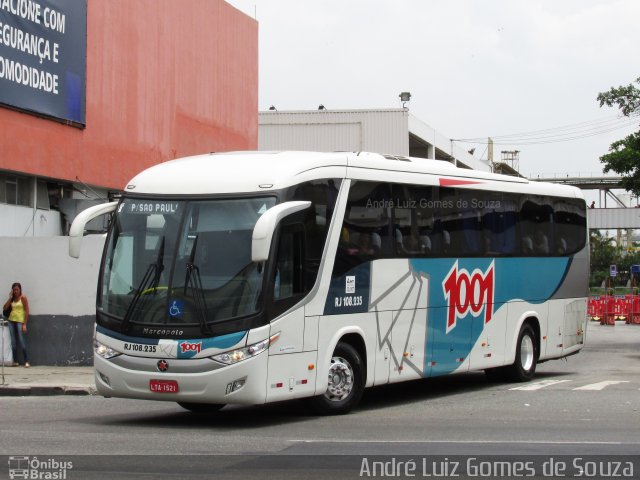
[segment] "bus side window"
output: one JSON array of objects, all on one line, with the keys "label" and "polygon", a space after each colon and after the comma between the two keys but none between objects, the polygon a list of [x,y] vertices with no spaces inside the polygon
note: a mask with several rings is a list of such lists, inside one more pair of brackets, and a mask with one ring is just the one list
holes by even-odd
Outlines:
[{"label": "bus side window", "polygon": [[312,202],[312,206],[301,215],[301,221],[304,225],[305,236],[304,241],[304,263],[303,267],[304,277],[303,283],[306,291],[312,288],[318,277],[319,268],[321,264],[324,249],[339,190],[341,183],[341,179],[320,179],[292,186],[284,192],[283,201],[294,201],[299,200]]},{"label": "bus side window", "polygon": [[353,181],[351,186],[335,259],[332,278],[339,277],[362,264],[383,257],[393,257],[394,252],[390,227],[391,201],[389,185],[384,183],[361,181]]},{"label": "bus side window", "polygon": [[283,227],[279,240],[277,256],[274,272],[274,286],[273,297],[275,301],[281,300],[293,297],[304,293],[303,256],[303,235],[304,231],[301,225],[294,225],[292,226]]},{"label": "bus side window", "polygon": [[[545,256],[550,254],[553,243],[553,208],[549,197],[534,195],[530,195],[522,198],[520,209],[521,246],[523,255]],[[533,253],[528,252],[529,245],[524,243],[525,238],[531,239]]]},{"label": "bus side window", "polygon": [[434,206],[437,193],[434,187],[429,186],[398,184],[392,184],[393,214],[393,235],[395,247],[395,256],[402,258],[409,258],[433,255],[436,243],[435,236],[438,234],[435,229],[436,214]]},{"label": "bus side window", "polygon": [[[516,236],[517,224],[517,205],[510,196],[491,192],[480,192],[478,193],[484,206],[482,213],[482,223],[484,243],[484,251],[486,255],[495,256],[513,255],[517,250],[517,240]],[[521,251],[527,251],[525,238],[523,237]],[[529,251],[533,251],[532,244]]]},{"label": "bus side window", "polygon": [[554,201],[554,247],[552,253],[562,256],[572,254],[584,247],[586,240],[586,218],[584,213],[586,208],[584,200],[578,199],[562,199]]}]

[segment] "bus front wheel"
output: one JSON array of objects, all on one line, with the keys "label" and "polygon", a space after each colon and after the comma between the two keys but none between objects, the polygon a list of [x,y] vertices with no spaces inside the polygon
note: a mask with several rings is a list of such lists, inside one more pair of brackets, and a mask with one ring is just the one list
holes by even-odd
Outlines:
[{"label": "bus front wheel", "polygon": [[515,360],[513,364],[507,368],[507,375],[510,380],[520,382],[531,380],[535,373],[538,356],[536,335],[531,325],[525,322],[522,326],[518,337]]},{"label": "bus front wheel", "polygon": [[328,386],[325,393],[310,399],[312,408],[317,412],[324,415],[334,415],[347,413],[358,404],[363,394],[365,382],[365,372],[361,358],[357,350],[349,344],[340,341],[336,347],[331,359],[328,374]]}]

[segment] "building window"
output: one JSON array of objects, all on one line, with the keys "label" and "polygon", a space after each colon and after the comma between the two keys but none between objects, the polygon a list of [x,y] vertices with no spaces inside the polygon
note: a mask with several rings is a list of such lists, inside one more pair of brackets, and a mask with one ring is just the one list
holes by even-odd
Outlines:
[{"label": "building window", "polygon": [[33,207],[33,180],[30,178],[17,177],[17,205],[20,205],[29,207]]},{"label": "building window", "polygon": [[6,188],[5,175],[0,174],[0,203],[7,203],[6,197],[7,199]]},{"label": "building window", "polygon": [[17,205],[17,182],[15,178],[7,177],[5,184],[6,186],[6,203],[10,205]]},{"label": "building window", "polygon": [[49,196],[47,182],[39,180],[37,182],[37,186],[36,207],[39,209],[46,210],[50,210]]},{"label": "building window", "polygon": [[11,205],[18,205],[32,207],[33,205],[33,186],[34,182],[31,178],[14,176],[4,174],[6,175],[0,175],[0,203],[5,203]]}]

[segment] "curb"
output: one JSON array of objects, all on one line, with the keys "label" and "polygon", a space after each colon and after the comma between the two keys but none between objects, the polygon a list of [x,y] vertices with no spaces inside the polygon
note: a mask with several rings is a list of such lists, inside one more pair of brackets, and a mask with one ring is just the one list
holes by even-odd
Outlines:
[{"label": "curb", "polygon": [[22,386],[0,385],[0,397],[27,396],[46,396],[69,395],[78,396],[95,395],[96,391],[94,387],[58,386]]}]

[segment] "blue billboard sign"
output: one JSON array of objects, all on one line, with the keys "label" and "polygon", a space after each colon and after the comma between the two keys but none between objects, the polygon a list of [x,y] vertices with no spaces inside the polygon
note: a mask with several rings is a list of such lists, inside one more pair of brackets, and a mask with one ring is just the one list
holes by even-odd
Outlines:
[{"label": "blue billboard sign", "polygon": [[86,0],[0,0],[0,103],[9,107],[41,115],[81,127],[85,124],[87,6]]}]

